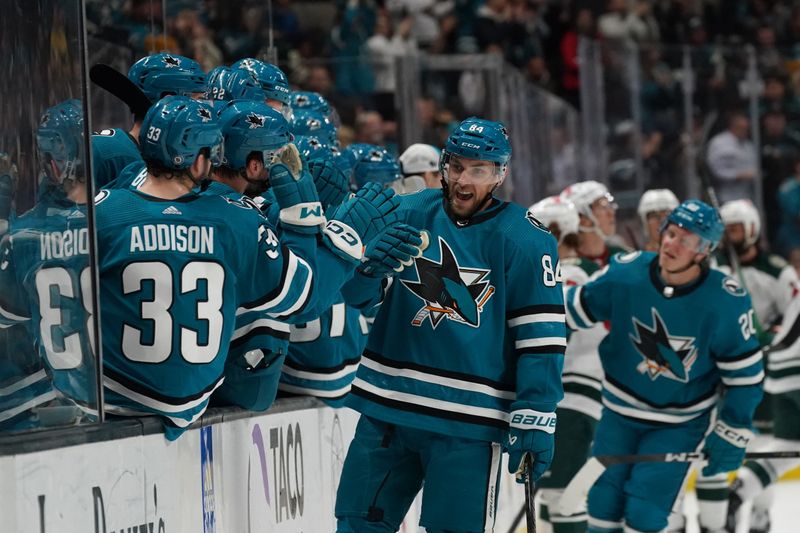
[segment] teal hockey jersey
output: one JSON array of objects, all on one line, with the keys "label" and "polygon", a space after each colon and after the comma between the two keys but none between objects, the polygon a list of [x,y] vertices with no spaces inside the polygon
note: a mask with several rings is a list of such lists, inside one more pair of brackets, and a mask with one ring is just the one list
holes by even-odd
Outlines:
[{"label": "teal hockey jersey", "polygon": [[[305,312],[313,313],[318,300],[327,299],[351,275],[352,265],[330,253],[320,253],[306,262],[281,244],[270,224],[250,205],[228,198],[194,192],[173,200],[163,200],[129,189],[104,190],[96,199],[106,397],[107,411],[124,414],[157,413],[164,417],[168,438],[174,439],[205,411],[211,393],[220,386],[229,346],[236,330],[236,317],[249,312],[267,312],[271,318],[289,321],[305,321]],[[313,272],[325,272],[321,280]]]},{"label": "teal hockey jersey", "polygon": [[489,207],[464,224],[450,219],[445,211],[442,191],[430,189],[402,197],[401,216],[404,222],[430,233],[430,244],[422,256],[388,283],[356,275],[344,290],[345,299],[360,308],[369,308],[382,295],[383,300],[375,320],[346,404],[366,415],[391,423],[465,438],[501,442],[508,427],[509,414],[513,401],[531,402],[538,411],[553,412],[563,395],[561,377],[566,334],[562,285],[559,272],[556,241],[550,233],[521,206],[493,199]]},{"label": "teal hockey jersey", "polygon": [[[68,201],[62,195],[42,195],[42,201],[13,222],[10,232],[3,240],[0,256],[0,324],[24,324],[38,351],[39,361],[45,364],[54,388],[65,398],[79,406],[91,417],[97,416],[97,408],[91,310],[92,304],[89,259],[89,238],[85,206]],[[26,364],[31,370],[30,379],[6,385],[5,392],[16,390],[17,399],[24,397],[26,402],[40,404],[53,399],[51,386],[36,364]],[[27,384],[34,388],[21,392],[18,388]]]},{"label": "teal hockey jersey", "polygon": [[761,399],[764,374],[762,355],[753,325],[753,312],[749,295],[736,280],[716,270],[704,269],[699,279],[685,287],[666,287],[660,277],[657,254],[651,251],[615,255],[603,274],[582,286],[570,287],[566,297],[567,323],[572,329],[589,327],[599,321],[611,320],[611,330],[598,347],[604,371],[602,400],[604,407],[627,417],[667,424],[681,423],[702,416],[718,404],[721,384],[726,388],[719,415],[725,422],[738,427],[750,427],[755,408]]},{"label": "teal hockey jersey", "polygon": [[341,298],[317,319],[304,324],[291,325],[289,353],[284,363],[279,386],[279,390],[292,394],[314,396],[334,407],[340,407],[355,377],[362,350],[365,346],[369,329],[368,319],[357,309],[348,305]]},{"label": "teal hockey jersey", "polygon": [[118,178],[122,170],[128,165],[134,162],[143,163],[139,149],[138,144],[129,133],[118,128],[105,129],[91,136],[92,168],[96,189],[107,187],[112,181]]}]

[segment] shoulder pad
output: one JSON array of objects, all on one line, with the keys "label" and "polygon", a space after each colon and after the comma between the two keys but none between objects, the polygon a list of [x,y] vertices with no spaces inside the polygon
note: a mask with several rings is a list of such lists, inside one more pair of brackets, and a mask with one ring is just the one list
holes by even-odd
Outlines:
[{"label": "shoulder pad", "polygon": [[95,196],[94,201],[94,205],[98,205],[105,200],[110,196],[111,192],[109,189],[101,189]]},{"label": "shoulder pad", "polygon": [[631,263],[635,261],[642,255],[642,251],[632,251],[630,252],[618,252],[612,256],[612,260],[617,263]]},{"label": "shoulder pad", "polygon": [[112,137],[116,134],[116,130],[112,129],[103,129],[98,132],[94,132],[93,135],[98,136]]},{"label": "shoulder pad", "polygon": [[734,278],[730,276],[724,276],[722,279],[722,288],[729,294],[733,296],[739,297],[743,297],[747,295],[746,289],[741,285],[739,281]]},{"label": "shoulder pad", "polygon": [[531,225],[538,229],[548,234],[552,234],[551,233],[548,228],[540,221],[529,211],[525,210],[525,217]]}]

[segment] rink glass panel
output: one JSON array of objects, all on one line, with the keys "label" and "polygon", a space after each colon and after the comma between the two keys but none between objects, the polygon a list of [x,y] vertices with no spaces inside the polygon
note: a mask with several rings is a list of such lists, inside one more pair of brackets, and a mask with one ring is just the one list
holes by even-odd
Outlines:
[{"label": "rink glass panel", "polygon": [[92,194],[87,178],[87,146],[85,140],[90,128],[83,99],[86,81],[83,70],[82,7],[78,0],[6,0],[0,4],[0,70],[3,97],[0,101],[0,237],[2,244],[0,267],[0,433],[94,422],[99,418],[93,309],[94,303],[91,263],[90,215],[87,204]]}]

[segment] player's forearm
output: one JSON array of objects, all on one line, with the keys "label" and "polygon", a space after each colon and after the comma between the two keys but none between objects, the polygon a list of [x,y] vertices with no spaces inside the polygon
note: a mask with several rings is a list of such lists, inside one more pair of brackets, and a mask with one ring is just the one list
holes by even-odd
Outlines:
[{"label": "player's forearm", "polygon": [[518,357],[517,374],[517,402],[529,402],[536,405],[537,409],[544,412],[550,412],[555,411],[557,405],[563,398],[563,389],[561,377],[563,366],[563,355],[555,353],[537,354],[525,353]]},{"label": "player's forearm", "polygon": [[756,385],[727,387],[720,412],[720,418],[727,423],[739,427],[751,427],[753,418],[756,408],[761,401],[763,396],[763,385],[760,383]]}]

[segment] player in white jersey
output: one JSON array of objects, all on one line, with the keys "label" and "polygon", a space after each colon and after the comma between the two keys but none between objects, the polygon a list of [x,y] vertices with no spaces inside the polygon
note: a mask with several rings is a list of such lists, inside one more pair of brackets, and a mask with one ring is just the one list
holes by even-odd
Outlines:
[{"label": "player in white jersey", "polygon": [[678,199],[672,191],[668,189],[651,189],[644,192],[641,196],[637,211],[642,223],[645,240],[642,250],[647,251],[658,251],[660,240],[660,229],[663,221],[671,211],[679,205]]},{"label": "player in white jersey", "polygon": [[[598,324],[590,329],[571,332],[567,346],[562,377],[564,389],[564,398],[559,404],[557,411],[560,426],[556,434],[556,453],[551,468],[541,481],[543,503],[540,507],[542,521],[551,522],[553,533],[568,533],[587,530],[587,516],[585,507],[575,514],[565,516],[559,513],[556,505],[564,489],[588,457],[595,430],[602,408],[600,397],[602,370],[598,352],[598,345],[608,332],[603,324]],[[584,285],[592,274],[600,270],[596,263],[578,255],[580,217],[574,204],[558,195],[544,199],[530,207],[529,212],[546,226],[558,240],[558,251],[564,287]]]}]

